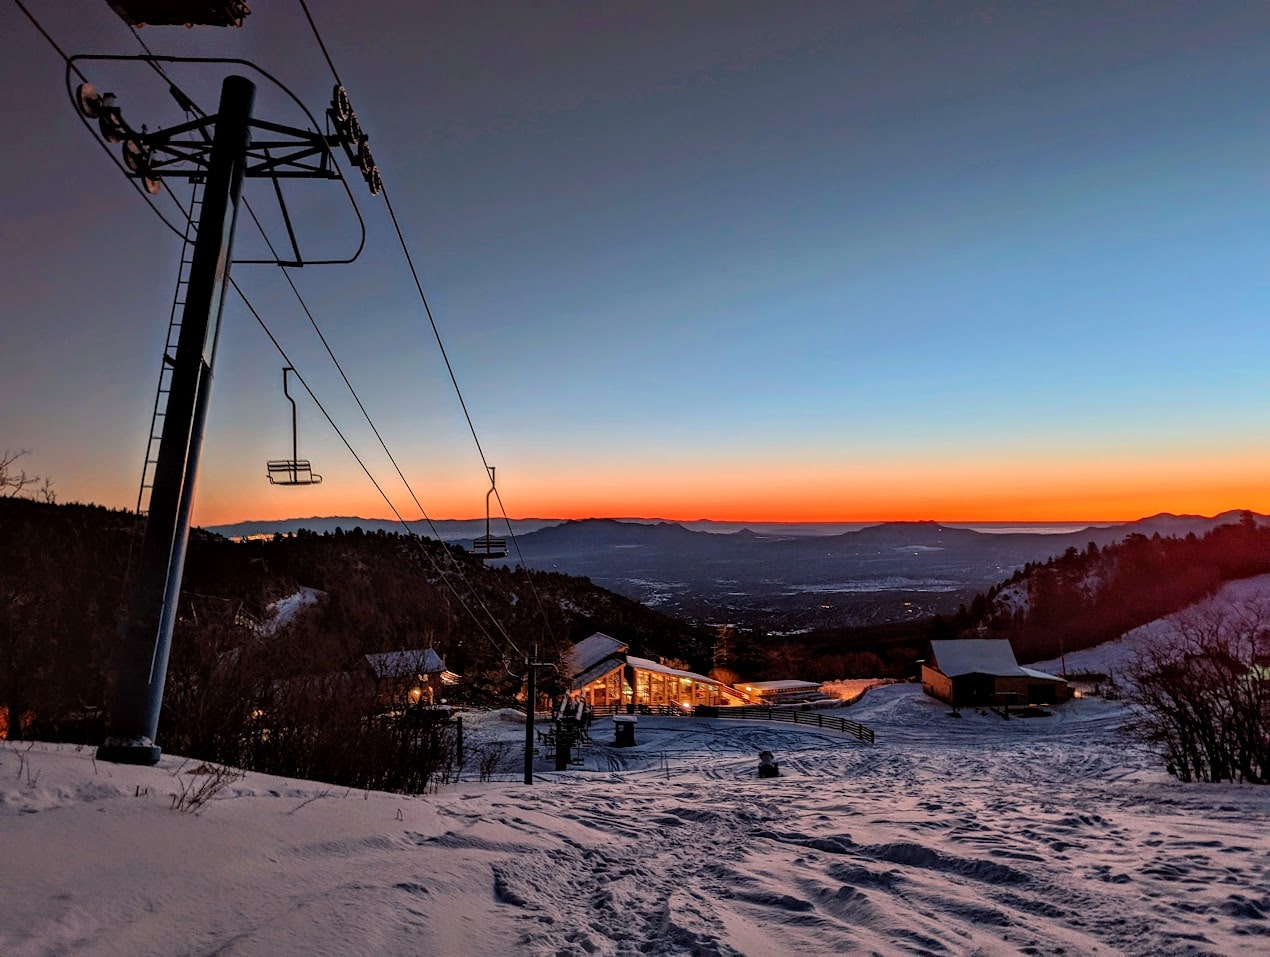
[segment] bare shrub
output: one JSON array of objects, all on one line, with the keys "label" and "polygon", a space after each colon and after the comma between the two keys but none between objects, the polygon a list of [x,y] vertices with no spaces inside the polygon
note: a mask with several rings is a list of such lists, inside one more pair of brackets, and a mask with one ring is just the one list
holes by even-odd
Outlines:
[{"label": "bare shrub", "polygon": [[15,467],[15,463],[24,456],[30,454],[30,450],[23,449],[15,452],[6,448],[0,455],[0,495],[11,496],[17,496],[25,489],[42,481],[40,476],[29,475],[23,470]]},{"label": "bare shrub", "polygon": [[1236,781],[1270,784],[1270,604],[1254,603],[1233,607],[1210,601],[1177,618],[1174,633],[1143,644],[1128,671],[1131,686],[1127,696],[1138,708],[1132,731],[1138,738],[1162,750],[1170,772],[1183,781]]},{"label": "bare shrub", "polygon": [[475,761],[480,781],[485,782],[490,781],[499,770],[507,761],[513,750],[513,742],[505,739],[482,739],[474,742],[468,747]]},{"label": "bare shrub", "polygon": [[[175,776],[180,792],[172,794],[171,809],[186,812],[196,812],[205,804],[230,785],[242,779],[245,775],[243,771],[225,766],[213,765],[204,763],[193,769],[184,772],[178,771]],[[183,779],[183,775],[188,777],[188,780]]]}]

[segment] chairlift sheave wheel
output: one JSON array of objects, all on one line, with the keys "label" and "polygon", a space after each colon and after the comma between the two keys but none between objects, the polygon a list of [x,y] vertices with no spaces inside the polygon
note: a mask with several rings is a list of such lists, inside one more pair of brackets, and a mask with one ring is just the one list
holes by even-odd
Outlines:
[{"label": "chairlift sheave wheel", "polygon": [[75,98],[77,107],[82,116],[88,119],[98,119],[100,115],[100,109],[102,101],[102,97],[91,83],[83,82],[76,89]]},{"label": "chairlift sheave wheel", "polygon": [[101,110],[98,120],[99,129],[102,137],[107,143],[116,144],[124,141],[126,132],[122,118],[117,108],[106,107]]},{"label": "chairlift sheave wheel", "polygon": [[158,177],[143,175],[140,179],[145,192],[151,195],[156,195],[160,193],[162,188],[162,182]]},{"label": "chairlift sheave wheel", "polygon": [[333,90],[332,103],[332,110],[336,118],[342,122],[350,118],[352,114],[351,102],[345,89],[342,85],[336,85]]},{"label": "chairlift sheave wheel", "polygon": [[134,138],[125,140],[122,149],[122,153],[125,165],[129,171],[135,174],[140,174],[148,170],[150,162],[151,151]]}]

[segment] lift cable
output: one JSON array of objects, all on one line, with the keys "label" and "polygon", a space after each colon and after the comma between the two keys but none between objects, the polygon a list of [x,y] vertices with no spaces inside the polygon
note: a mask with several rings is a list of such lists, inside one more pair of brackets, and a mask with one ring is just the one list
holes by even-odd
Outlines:
[{"label": "lift cable", "polygon": [[[151,195],[147,193],[139,181],[127,175],[127,169],[108,144],[94,136],[93,138],[104,151],[118,169],[125,174],[125,179],[150,207],[155,214],[171,232],[180,238],[184,238],[182,229],[174,224],[156,204]],[[88,82],[87,78],[62,49],[21,0],[13,0],[17,6],[63,61],[69,75],[72,71],[83,82]],[[168,194],[179,208],[183,208],[180,202],[169,190]],[[81,121],[88,127],[88,120],[80,115]]]},{"label": "lift cable", "polygon": [[[355,401],[434,536],[440,541],[441,536],[398,464],[345,371],[291,276],[285,264],[282,273],[302,309]],[[207,115],[174,82],[159,63],[152,60],[148,63],[168,84],[181,101],[187,104],[200,116]],[[244,197],[242,202],[271,254],[277,261],[278,253],[267,232],[248,200]],[[138,43],[149,56],[153,57],[154,53],[140,35],[136,28],[129,24],[129,28]]]},{"label": "lift cable", "polygon": [[[441,541],[441,535],[398,464],[304,299],[248,199],[244,195],[242,202],[271,254],[281,267],[282,273],[327,353],[436,540]],[[341,439],[349,449],[409,534],[415,532],[393,505],[329,416],[314,393],[283,351],[235,282],[235,289],[274,343]],[[191,111],[200,116],[206,116],[205,112],[181,89],[155,59],[145,61],[167,83],[174,96]],[[522,654],[500,621],[478,597],[477,601],[495,627],[517,654]],[[474,592],[462,566],[447,548],[444,553],[452,569],[457,572],[463,586]],[[435,557],[425,550],[437,573],[451,590],[460,604],[464,604],[461,595],[437,565]],[[134,26],[129,23],[129,29],[140,46],[150,58],[156,56]],[[164,187],[170,189],[164,180]],[[468,608],[469,614],[476,615]]]},{"label": "lift cable", "polygon": [[[297,378],[305,388],[323,415],[375,487],[398,521],[410,535],[415,534],[408,521],[404,518],[326,410],[307,382],[293,366]],[[72,71],[82,82],[88,82],[87,78],[74,62],[62,49],[21,0],[15,0],[16,4],[31,23],[64,62],[69,75]],[[500,647],[455,586],[436,562],[435,556],[425,549],[425,553],[433,565],[434,569],[460,604],[472,617],[474,622],[493,647],[506,658],[506,652]],[[169,230],[184,240],[184,234],[156,205],[150,196],[139,183],[126,175],[127,171],[109,148],[109,145],[94,137],[133,186]],[[283,272],[309,318],[319,335],[362,411],[382,445],[383,440],[333,353],[287,272],[284,266]],[[230,282],[246,306],[285,361],[293,365],[286,352],[242,291],[236,281],[230,276]],[[523,657],[523,652],[519,649],[498,620],[477,596],[478,602],[518,657]],[[385,450],[419,508],[421,513],[434,533],[440,538],[434,525],[405,479],[391,454],[385,445]],[[457,392],[459,387],[443,345],[429,308],[428,315],[451,377],[452,382]],[[339,80],[338,74],[308,12],[307,6],[301,1],[302,5],[334,76]],[[460,391],[459,398],[479,452],[484,462],[484,453],[476,436],[475,430]],[[417,286],[422,297],[423,291],[398,225],[397,231]],[[244,198],[244,203],[273,254],[277,255],[257,217]],[[177,204],[188,224],[190,216],[165,181],[164,188],[173,202]],[[134,28],[130,27],[132,33],[150,58],[155,56]],[[145,61],[170,83],[175,90],[176,86],[154,60]],[[535,587],[533,590],[540,608],[543,608]],[[550,624],[544,612],[544,622],[550,634]],[[203,111],[194,106],[195,111],[202,115],[206,115]],[[446,554],[454,561],[447,546]],[[505,509],[503,510],[504,519],[507,520]],[[504,507],[499,496],[500,508]],[[533,582],[531,576],[529,580],[532,588]],[[393,214],[393,221],[396,226],[396,218]],[[424,298],[425,310],[428,302]],[[465,577],[464,584],[470,586]],[[516,542],[518,554],[520,546]],[[514,532],[512,536],[515,543]],[[81,115],[81,120],[86,121]]]},{"label": "lift cable", "polygon": [[332,74],[338,84],[343,87],[343,82],[323,40],[316,24],[309,10],[306,0],[298,0],[303,12]]},{"label": "lift cable", "polygon": [[[411,536],[415,533],[364,461],[354,448],[292,361],[281,344],[242,290],[232,275],[229,281],[248,310],[260,326],[284,360],[291,365],[296,378],[304,387],[328,423],[356,461],[399,522]],[[469,614],[481,632],[500,654],[507,658],[507,653],[489,632],[429,550],[423,549],[434,569],[459,603]],[[476,595],[476,601],[499,629],[508,644],[518,657],[524,655],[480,598]],[[448,553],[450,549],[442,542],[438,542]]]},{"label": "lift cable", "polygon": [[[289,269],[284,267],[282,273],[314,330],[361,412],[434,537],[440,542],[441,535],[392,453],[357,391],[345,372],[343,367],[291,276]],[[247,210],[271,253],[277,254],[263,226],[253,210],[247,205]],[[464,570],[447,549],[446,554],[466,587],[471,587]],[[496,617],[481,603],[483,608],[506,640],[515,647],[511,638]],[[405,521],[394,509],[400,521]],[[407,530],[412,531],[407,523]]]},{"label": "lift cable", "polygon": [[[381,189],[385,204],[425,313],[482,463],[487,474],[491,471],[488,461],[428,300],[417,269],[393,205],[388,187],[385,183]],[[548,635],[553,637],[549,620],[532,576],[527,566],[501,496],[495,488],[494,494],[513,543],[542,616]],[[342,87],[343,83],[308,7],[306,0],[299,0],[300,5],[336,82]]]}]

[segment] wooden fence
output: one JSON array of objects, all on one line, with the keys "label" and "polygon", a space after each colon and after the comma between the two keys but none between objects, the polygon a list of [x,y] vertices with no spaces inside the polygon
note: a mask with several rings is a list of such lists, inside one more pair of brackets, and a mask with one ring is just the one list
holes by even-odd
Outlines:
[{"label": "wooden fence", "polygon": [[[863,724],[836,716],[802,709],[754,706],[713,706],[699,705],[692,710],[691,715],[706,718],[722,718],[744,720],[766,720],[798,724],[839,731],[868,743],[875,743],[874,731]],[[661,706],[639,705],[630,710],[634,714],[684,717],[687,713],[677,705]],[[627,706],[599,706],[592,711],[596,718],[628,713]]]},{"label": "wooden fence", "polygon": [[843,718],[818,712],[813,713],[805,710],[753,706],[731,707],[720,707],[698,706],[694,711],[695,716],[702,717],[747,720],[766,720],[799,724],[840,731],[870,744],[875,742],[874,731],[863,724]]}]

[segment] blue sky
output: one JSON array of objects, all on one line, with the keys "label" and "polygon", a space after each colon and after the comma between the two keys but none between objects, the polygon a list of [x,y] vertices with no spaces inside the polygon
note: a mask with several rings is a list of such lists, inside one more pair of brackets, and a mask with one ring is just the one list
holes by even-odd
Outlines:
[{"label": "blue sky", "polygon": [[[381,166],[484,447],[512,514],[851,520],[1126,519],[1156,511],[1268,510],[1265,384],[1270,127],[1265,123],[1270,9],[1261,4],[375,3],[368,9],[316,0],[310,4]],[[66,103],[60,61],[12,4],[0,11],[3,79],[12,96],[3,213],[5,314],[0,365],[0,447],[29,448],[28,468],[52,476],[63,498],[132,504],[180,246],[128,187]],[[483,508],[482,469],[381,204],[358,189],[369,240],[359,263],[292,274],[430,515],[463,518]],[[301,401],[301,450],[327,478],[319,490],[271,489],[262,462],[287,454],[289,421],[276,353],[232,296],[225,321],[196,519],[206,521],[389,510],[311,406]],[[275,73],[317,113],[333,82],[296,3],[262,4],[239,31],[146,28],[141,35],[159,53],[244,56]],[[378,477],[392,474],[276,268],[240,265],[234,274]],[[28,3],[67,52],[138,52],[134,39],[106,6]],[[162,87],[142,68],[94,66],[133,122],[169,113]],[[346,211],[326,192],[295,192],[305,248],[339,248],[349,233]],[[222,70],[198,66],[178,77],[211,110]],[[262,85],[258,116],[299,124],[287,103]],[[248,184],[256,208],[269,207],[269,186]],[[260,250],[245,219],[238,254]]]}]

